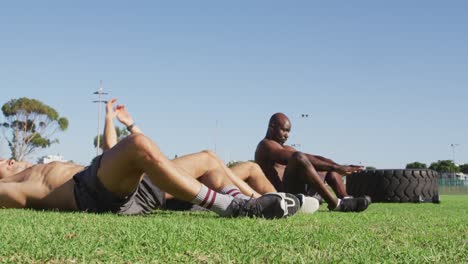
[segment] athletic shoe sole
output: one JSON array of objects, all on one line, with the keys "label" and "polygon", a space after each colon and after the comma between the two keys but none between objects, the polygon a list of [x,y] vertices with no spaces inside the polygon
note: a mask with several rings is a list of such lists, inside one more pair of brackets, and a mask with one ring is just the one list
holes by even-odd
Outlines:
[{"label": "athletic shoe sole", "polygon": [[288,217],[297,213],[300,209],[300,202],[298,198],[295,195],[287,193],[278,192],[275,192],[271,193],[267,193],[264,195],[273,195],[277,196],[281,198],[280,204],[282,211],[283,209],[283,215],[279,217]]},{"label": "athletic shoe sole", "polygon": [[313,197],[306,196],[303,194],[298,194],[297,196],[301,202],[301,207],[298,213],[311,214],[315,212],[319,209],[320,205],[320,204],[319,200]]}]

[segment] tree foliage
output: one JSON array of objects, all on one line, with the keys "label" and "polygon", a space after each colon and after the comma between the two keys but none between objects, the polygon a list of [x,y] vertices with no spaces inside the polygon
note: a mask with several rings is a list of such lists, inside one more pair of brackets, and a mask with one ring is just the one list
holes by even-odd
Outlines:
[{"label": "tree foliage", "polygon": [[[118,141],[119,141],[130,134],[129,133],[126,129],[127,128],[122,128],[116,127],[116,132]],[[103,147],[103,134],[100,134],[99,137],[99,147],[102,151]],[[95,136],[94,139],[93,144],[95,148],[97,146],[97,142],[98,136]]]},{"label": "tree foliage", "polygon": [[241,163],[242,163],[242,161],[238,161],[233,160],[229,161],[226,165],[228,168],[232,168],[232,167]]},{"label": "tree foliage", "polygon": [[371,166],[367,166],[366,165],[365,170],[376,170],[376,167]]},{"label": "tree foliage", "polygon": [[452,160],[439,160],[439,161],[431,163],[430,167],[428,168],[436,171],[440,173],[444,173],[449,172],[455,173],[460,172],[460,168],[455,164],[454,164]]},{"label": "tree foliage", "polygon": [[[239,164],[243,163],[243,161],[238,161],[232,160],[230,161],[225,165],[229,168],[231,168]],[[248,160],[250,162],[254,162],[255,164],[255,161],[253,160]]]},{"label": "tree foliage", "polygon": [[11,157],[17,160],[23,160],[29,155],[38,149],[49,148],[52,144],[59,143],[58,139],[53,139],[52,136],[58,131],[65,131],[68,127],[69,123],[67,118],[59,116],[58,112],[53,108],[35,99],[23,97],[18,99],[12,99],[2,106],[2,111],[6,121],[2,124],[5,134],[5,138],[11,151]]},{"label": "tree foliage", "polygon": [[468,163],[466,164],[460,165],[459,168],[462,173],[467,174],[468,174]]},{"label": "tree foliage", "polygon": [[427,169],[427,165],[424,163],[419,162],[415,161],[416,162],[409,163],[406,165],[406,169]]}]

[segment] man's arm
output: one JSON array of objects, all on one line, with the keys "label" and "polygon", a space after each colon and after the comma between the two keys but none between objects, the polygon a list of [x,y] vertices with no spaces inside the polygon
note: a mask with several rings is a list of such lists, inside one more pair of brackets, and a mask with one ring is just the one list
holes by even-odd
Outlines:
[{"label": "man's arm", "polygon": [[[261,143],[260,151],[266,159],[285,165],[287,165],[290,158],[297,150],[292,147],[288,146],[283,146],[273,141],[269,140]],[[317,171],[334,171],[344,175],[345,174],[349,174],[363,169],[359,166],[346,166],[340,165],[329,159],[323,157],[310,154],[304,153],[313,166],[315,167]]]},{"label": "man's arm", "polygon": [[256,153],[256,157],[258,155],[261,160],[277,163],[284,165],[287,165],[289,160],[296,150],[294,148],[287,146],[283,146],[276,142],[272,140],[265,139],[259,143]]},{"label": "man's arm", "polygon": [[131,133],[142,133],[141,129],[135,125],[133,119],[123,105],[117,105],[114,109],[114,105],[117,100],[118,99],[114,98],[106,103],[106,112],[104,129],[103,140],[103,149],[104,151],[109,149],[116,145],[118,141],[116,130],[113,120],[116,117],[122,124],[126,126],[127,130]]},{"label": "man's arm", "polygon": [[103,139],[103,151],[105,151],[111,148],[115,145],[117,144],[117,135],[115,127],[113,120],[116,116],[116,114],[113,108],[114,103],[118,100],[115,98],[113,98],[106,103],[106,112],[104,128]]},{"label": "man's arm", "polygon": [[[293,154],[298,151],[296,149],[290,146],[284,146],[277,143],[271,140],[267,140],[263,142],[261,144],[260,150],[265,156],[268,160],[285,165],[287,165],[289,160]],[[322,171],[327,171],[334,170],[336,165],[335,163],[327,161],[326,159],[322,159],[316,156],[304,153],[312,164],[317,170]]]},{"label": "man's arm", "polygon": [[[363,166],[351,165],[342,165],[338,164],[332,160],[321,156],[309,154],[306,154],[310,162],[315,166],[318,171],[322,171],[322,169],[321,168],[325,168],[324,171],[334,171],[342,175],[350,174],[356,172],[361,171],[365,168]],[[323,167],[319,165],[317,165],[317,161],[321,162],[322,163],[326,165]],[[328,168],[330,169],[325,169]]]},{"label": "man's arm", "polygon": [[125,126],[130,133],[143,133],[141,129],[136,125],[132,117],[126,109],[124,105],[117,105],[115,108],[116,116],[119,121],[120,122]]},{"label": "man's arm", "polygon": [[314,156],[316,158],[325,162],[327,162],[334,165],[340,165],[336,163],[332,160],[318,155],[307,154],[307,155]]},{"label": "man's arm", "polygon": [[305,153],[310,162],[313,164],[317,171],[340,171],[340,168],[342,166],[329,159],[325,158],[321,156]]}]

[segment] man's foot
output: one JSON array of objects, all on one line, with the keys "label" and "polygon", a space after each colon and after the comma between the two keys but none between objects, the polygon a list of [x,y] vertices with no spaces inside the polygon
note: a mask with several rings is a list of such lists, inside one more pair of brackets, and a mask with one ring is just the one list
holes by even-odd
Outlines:
[{"label": "man's foot", "polygon": [[319,200],[314,197],[305,196],[304,194],[296,194],[296,197],[299,199],[300,203],[300,208],[299,212],[302,213],[312,214],[318,210],[320,206]]},{"label": "man's foot", "polygon": [[230,217],[241,217],[245,216],[252,217],[260,217],[268,219],[281,218],[287,217],[295,214],[300,208],[300,202],[296,196],[288,193],[267,193],[258,198],[247,200],[235,198],[229,206],[225,216]]},{"label": "man's foot", "polygon": [[370,203],[371,205],[371,198],[368,196],[361,196],[363,197],[341,199],[341,201],[338,206],[334,209],[333,208],[334,211],[347,212],[360,212],[366,210],[369,205]]},{"label": "man's foot", "polygon": [[312,196],[312,197],[318,200],[320,205],[324,203],[325,203],[325,201],[320,194],[317,193]]}]

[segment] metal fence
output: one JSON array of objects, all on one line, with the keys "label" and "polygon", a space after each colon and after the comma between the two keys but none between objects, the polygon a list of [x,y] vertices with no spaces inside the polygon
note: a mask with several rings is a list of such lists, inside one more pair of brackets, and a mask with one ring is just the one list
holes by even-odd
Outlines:
[{"label": "metal fence", "polygon": [[440,179],[439,180],[439,194],[468,194],[468,180],[442,178]]}]

